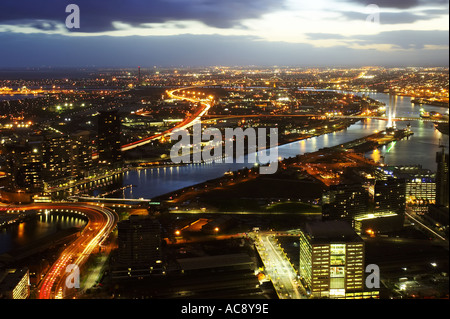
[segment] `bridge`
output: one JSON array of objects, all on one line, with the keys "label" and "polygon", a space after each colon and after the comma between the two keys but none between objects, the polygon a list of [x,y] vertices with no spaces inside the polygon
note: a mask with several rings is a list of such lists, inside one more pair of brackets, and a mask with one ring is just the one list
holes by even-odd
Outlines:
[{"label": "bridge", "polygon": [[340,118],[361,119],[371,119],[391,121],[421,121],[425,122],[442,123],[449,123],[449,119],[434,119],[430,118],[414,117],[395,117],[391,118],[384,116],[369,116],[363,115],[365,116],[357,115],[333,115],[329,117],[336,118]]},{"label": "bridge", "polygon": [[327,115],[307,113],[301,114],[260,114],[238,115],[207,115],[203,116],[203,119],[209,121],[229,119],[250,118],[273,117],[308,117],[324,119],[338,118],[349,119],[372,119],[390,121],[418,121],[438,123],[449,123],[449,119],[436,119],[417,117],[399,117],[391,118],[384,116],[357,115]]},{"label": "bridge", "polygon": [[74,200],[88,202],[129,202],[144,203],[155,204],[159,204],[159,202],[154,202],[150,199],[138,198],[140,199],[120,198],[111,198],[97,197],[77,196],[71,196],[67,198],[70,200]]},{"label": "bridge", "polygon": [[[168,96],[174,99],[184,100],[196,103],[200,103],[201,107],[191,116],[185,119],[175,126],[163,132],[121,146],[121,150],[124,151],[130,150],[147,144],[153,141],[169,135],[174,131],[178,129],[185,129],[191,126],[196,122],[202,120],[202,118],[209,120],[231,119],[238,118],[265,117],[317,117],[325,119],[328,118],[339,118],[362,119],[373,119],[391,121],[420,121],[438,123],[448,123],[449,119],[436,119],[417,117],[406,117],[390,118],[383,116],[372,116],[350,115],[336,115],[306,114],[272,114],[264,115],[260,114],[238,115],[226,115],[222,116],[218,115],[207,115],[208,110],[212,107],[211,101],[207,99],[204,99],[181,96],[174,94],[176,92],[198,87],[206,87],[204,86],[188,86],[167,91]],[[92,155],[94,159],[98,158],[98,154],[96,153]]]}]

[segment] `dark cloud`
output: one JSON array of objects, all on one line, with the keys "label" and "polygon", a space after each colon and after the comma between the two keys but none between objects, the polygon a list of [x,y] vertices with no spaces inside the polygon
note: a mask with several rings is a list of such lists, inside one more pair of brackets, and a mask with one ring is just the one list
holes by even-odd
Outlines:
[{"label": "dark cloud", "polygon": [[442,45],[449,46],[449,32],[440,30],[432,31],[418,30],[420,31],[404,30],[400,30],[398,31],[388,31],[379,33],[379,34],[361,37],[355,41],[361,44],[390,44],[402,49],[423,49],[427,45]]},{"label": "dark cloud", "polygon": [[0,14],[0,23],[17,23],[25,21],[42,20],[50,20],[64,23],[68,14],[64,11],[68,4],[75,3],[80,7],[81,17],[81,29],[73,31],[89,32],[113,30],[112,21],[118,21],[134,25],[146,23],[161,23],[170,20],[193,20],[200,21],[210,26],[225,28],[238,25],[242,19],[257,18],[265,13],[284,8],[283,1],[275,0],[153,0],[110,0],[106,1],[96,0],[48,0],[44,1],[28,0],[2,0]]},{"label": "dark cloud", "polygon": [[427,45],[440,45],[449,46],[449,32],[440,30],[431,31],[423,30],[416,31],[408,30],[399,30],[397,31],[387,31],[372,35],[361,35],[344,37],[338,34],[307,33],[308,38],[312,40],[330,39],[341,40],[343,39],[350,43],[354,43],[362,45],[383,44],[388,44],[400,49],[422,49]]}]

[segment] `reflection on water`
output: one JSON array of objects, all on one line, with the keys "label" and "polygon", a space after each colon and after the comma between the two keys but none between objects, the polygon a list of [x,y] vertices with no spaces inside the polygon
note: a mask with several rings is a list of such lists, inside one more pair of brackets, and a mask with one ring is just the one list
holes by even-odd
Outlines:
[{"label": "reflection on water", "polygon": [[[194,164],[173,168],[152,168],[139,171],[131,171],[124,174],[124,185],[132,184],[138,186],[125,190],[124,195],[129,198],[150,198],[222,176],[227,170],[236,170],[253,166],[252,163],[237,164],[213,163]],[[434,160],[435,154],[438,150],[439,140],[448,147],[448,136],[444,136],[434,128],[434,123],[415,121],[410,123],[414,134],[407,140],[403,140],[377,151],[368,153],[367,156],[379,161],[383,157],[385,163],[390,165],[413,164],[420,164],[424,167],[433,170],[437,169]],[[281,158],[293,157],[297,155],[315,151],[321,148],[329,147],[347,142],[386,129],[387,121],[369,119],[354,124],[347,129],[329,134],[291,143],[278,147],[278,153]],[[395,116],[400,117],[406,116],[419,117],[421,108],[411,103],[409,97],[390,98],[388,94],[378,93],[365,93],[369,97],[380,101],[384,103],[395,112]],[[396,122],[397,128],[405,128],[408,122]]]},{"label": "reflection on water", "polygon": [[86,222],[79,218],[72,216],[63,216],[55,214],[50,214],[46,215],[41,215],[21,223],[11,225],[7,228],[0,229],[0,255],[20,247],[23,247],[32,243],[37,240],[53,234],[61,230],[70,228],[83,226]]}]

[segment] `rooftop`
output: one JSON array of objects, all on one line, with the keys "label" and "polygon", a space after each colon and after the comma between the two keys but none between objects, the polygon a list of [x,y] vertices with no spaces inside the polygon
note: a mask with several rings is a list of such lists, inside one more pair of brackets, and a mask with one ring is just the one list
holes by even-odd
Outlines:
[{"label": "rooftop", "polygon": [[349,242],[362,241],[362,240],[353,229],[349,223],[344,221],[325,221],[321,222],[315,222],[307,223],[305,227],[305,232],[310,238],[312,243],[319,242]]}]

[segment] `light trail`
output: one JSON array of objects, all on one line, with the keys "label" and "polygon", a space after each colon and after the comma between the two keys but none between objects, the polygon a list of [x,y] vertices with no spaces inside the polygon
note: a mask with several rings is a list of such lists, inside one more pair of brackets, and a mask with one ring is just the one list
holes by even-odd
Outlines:
[{"label": "light trail", "polygon": [[187,100],[193,103],[200,103],[202,107],[191,117],[184,120],[174,127],[161,133],[130,143],[122,146],[122,151],[126,151],[149,143],[154,140],[171,134],[174,130],[185,129],[192,126],[195,122],[200,120],[202,116],[203,116],[207,113],[211,106],[210,102],[205,102],[207,101],[201,99],[184,97],[176,95],[174,93],[181,90],[185,90],[194,87],[185,87],[166,92],[171,98],[183,100]]},{"label": "light trail", "polygon": [[413,221],[417,223],[430,232],[440,239],[447,243],[449,242],[444,238],[444,237],[440,235],[430,228],[421,222],[417,219],[411,216],[410,214],[406,213],[405,213],[407,217],[413,220]]},{"label": "light trail", "polygon": [[[49,299],[53,297],[64,297],[63,293],[64,289],[64,279],[66,275],[66,267],[71,263],[76,264],[80,269],[94,249],[103,243],[117,223],[118,217],[114,212],[106,208],[93,205],[81,204],[65,204],[61,203],[55,204],[49,204],[35,204],[24,206],[16,206],[12,208],[23,211],[29,210],[42,211],[49,211],[77,213],[82,215],[88,219],[88,222],[77,239],[64,249],[57,261],[53,264],[40,285],[38,299]],[[57,295],[53,295],[53,289]]]},{"label": "light trail", "polygon": [[273,283],[277,293],[280,299],[297,299],[306,298],[299,292],[299,284],[294,281],[297,275],[295,270],[288,259],[281,251],[281,247],[275,247],[271,240],[274,235],[270,233],[268,234],[259,234],[257,236],[262,247],[256,246],[265,266],[267,272]]}]

